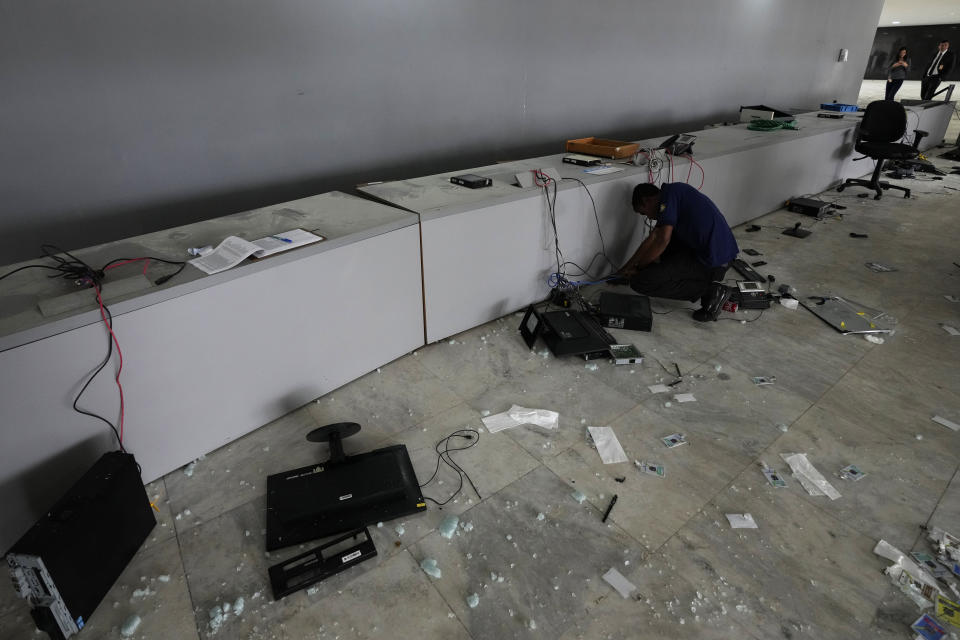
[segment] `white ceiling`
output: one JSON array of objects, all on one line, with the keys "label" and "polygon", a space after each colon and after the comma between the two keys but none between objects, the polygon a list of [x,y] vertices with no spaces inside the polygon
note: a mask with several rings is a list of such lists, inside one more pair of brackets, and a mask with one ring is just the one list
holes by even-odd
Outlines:
[{"label": "white ceiling", "polygon": [[879,23],[879,27],[898,26],[948,24],[960,23],[960,2],[956,0],[885,0]]}]

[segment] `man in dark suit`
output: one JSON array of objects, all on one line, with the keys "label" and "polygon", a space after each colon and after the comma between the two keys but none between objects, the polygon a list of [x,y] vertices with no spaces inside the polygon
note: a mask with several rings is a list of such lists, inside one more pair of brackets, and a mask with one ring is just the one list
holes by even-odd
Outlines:
[{"label": "man in dark suit", "polygon": [[949,51],[949,41],[943,40],[939,43],[937,52],[927,63],[921,83],[921,98],[924,100],[932,100],[939,84],[953,69],[955,56],[954,52]]}]

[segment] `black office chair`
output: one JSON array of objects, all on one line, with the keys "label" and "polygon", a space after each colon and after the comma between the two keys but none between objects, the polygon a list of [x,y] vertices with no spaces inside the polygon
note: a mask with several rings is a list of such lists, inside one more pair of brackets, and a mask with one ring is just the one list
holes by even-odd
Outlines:
[{"label": "black office chair", "polygon": [[908,188],[880,181],[879,177],[886,160],[908,160],[916,158],[919,154],[917,147],[920,140],[927,132],[917,131],[913,146],[897,142],[905,135],[907,124],[907,117],[905,109],[899,102],[882,100],[872,102],[867,106],[858,131],[855,146],[856,151],[876,160],[876,167],[870,179],[846,179],[843,184],[837,187],[837,191],[843,191],[846,186],[851,185],[867,187],[876,191],[874,199],[879,200],[886,189],[895,189],[904,191],[904,197],[909,198],[911,192]]}]

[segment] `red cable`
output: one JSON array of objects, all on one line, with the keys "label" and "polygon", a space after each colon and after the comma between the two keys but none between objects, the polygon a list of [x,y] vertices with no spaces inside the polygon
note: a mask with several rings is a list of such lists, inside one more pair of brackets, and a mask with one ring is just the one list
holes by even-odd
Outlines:
[{"label": "red cable", "polygon": [[127,264],[139,261],[145,261],[144,263],[143,274],[145,275],[149,264],[150,258],[136,258],[113,264],[105,268],[104,271]]},{"label": "red cable", "polygon": [[687,184],[689,184],[690,179],[692,171],[693,163],[693,161],[692,156],[687,156],[687,157],[689,161],[688,171],[688,175],[686,181]]},{"label": "red cable", "polygon": [[120,381],[120,376],[122,371],[123,363],[122,353],[117,339],[107,319],[102,300],[99,286],[95,286],[96,295],[100,309],[102,319],[112,338],[116,347],[119,357],[119,367],[116,373],[115,381],[119,390],[120,400],[120,408],[119,439],[122,447],[124,416],[124,403],[123,390]]},{"label": "red cable", "polygon": [[693,159],[692,154],[690,157],[691,162],[697,166],[701,170],[702,176],[700,185],[697,190],[702,190],[702,186],[704,185],[705,179],[705,172],[702,166]]}]

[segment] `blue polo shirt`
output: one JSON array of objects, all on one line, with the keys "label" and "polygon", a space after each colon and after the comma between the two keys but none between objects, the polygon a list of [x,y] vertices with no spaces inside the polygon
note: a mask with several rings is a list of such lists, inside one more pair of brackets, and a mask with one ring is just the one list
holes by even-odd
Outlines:
[{"label": "blue polo shirt", "polygon": [[737,256],[739,249],[731,230],[721,212],[710,199],[695,188],[685,183],[666,183],[661,186],[661,211],[657,218],[657,225],[669,225],[673,227],[672,237],[692,249],[703,264],[710,267],[716,267],[729,263]]}]

